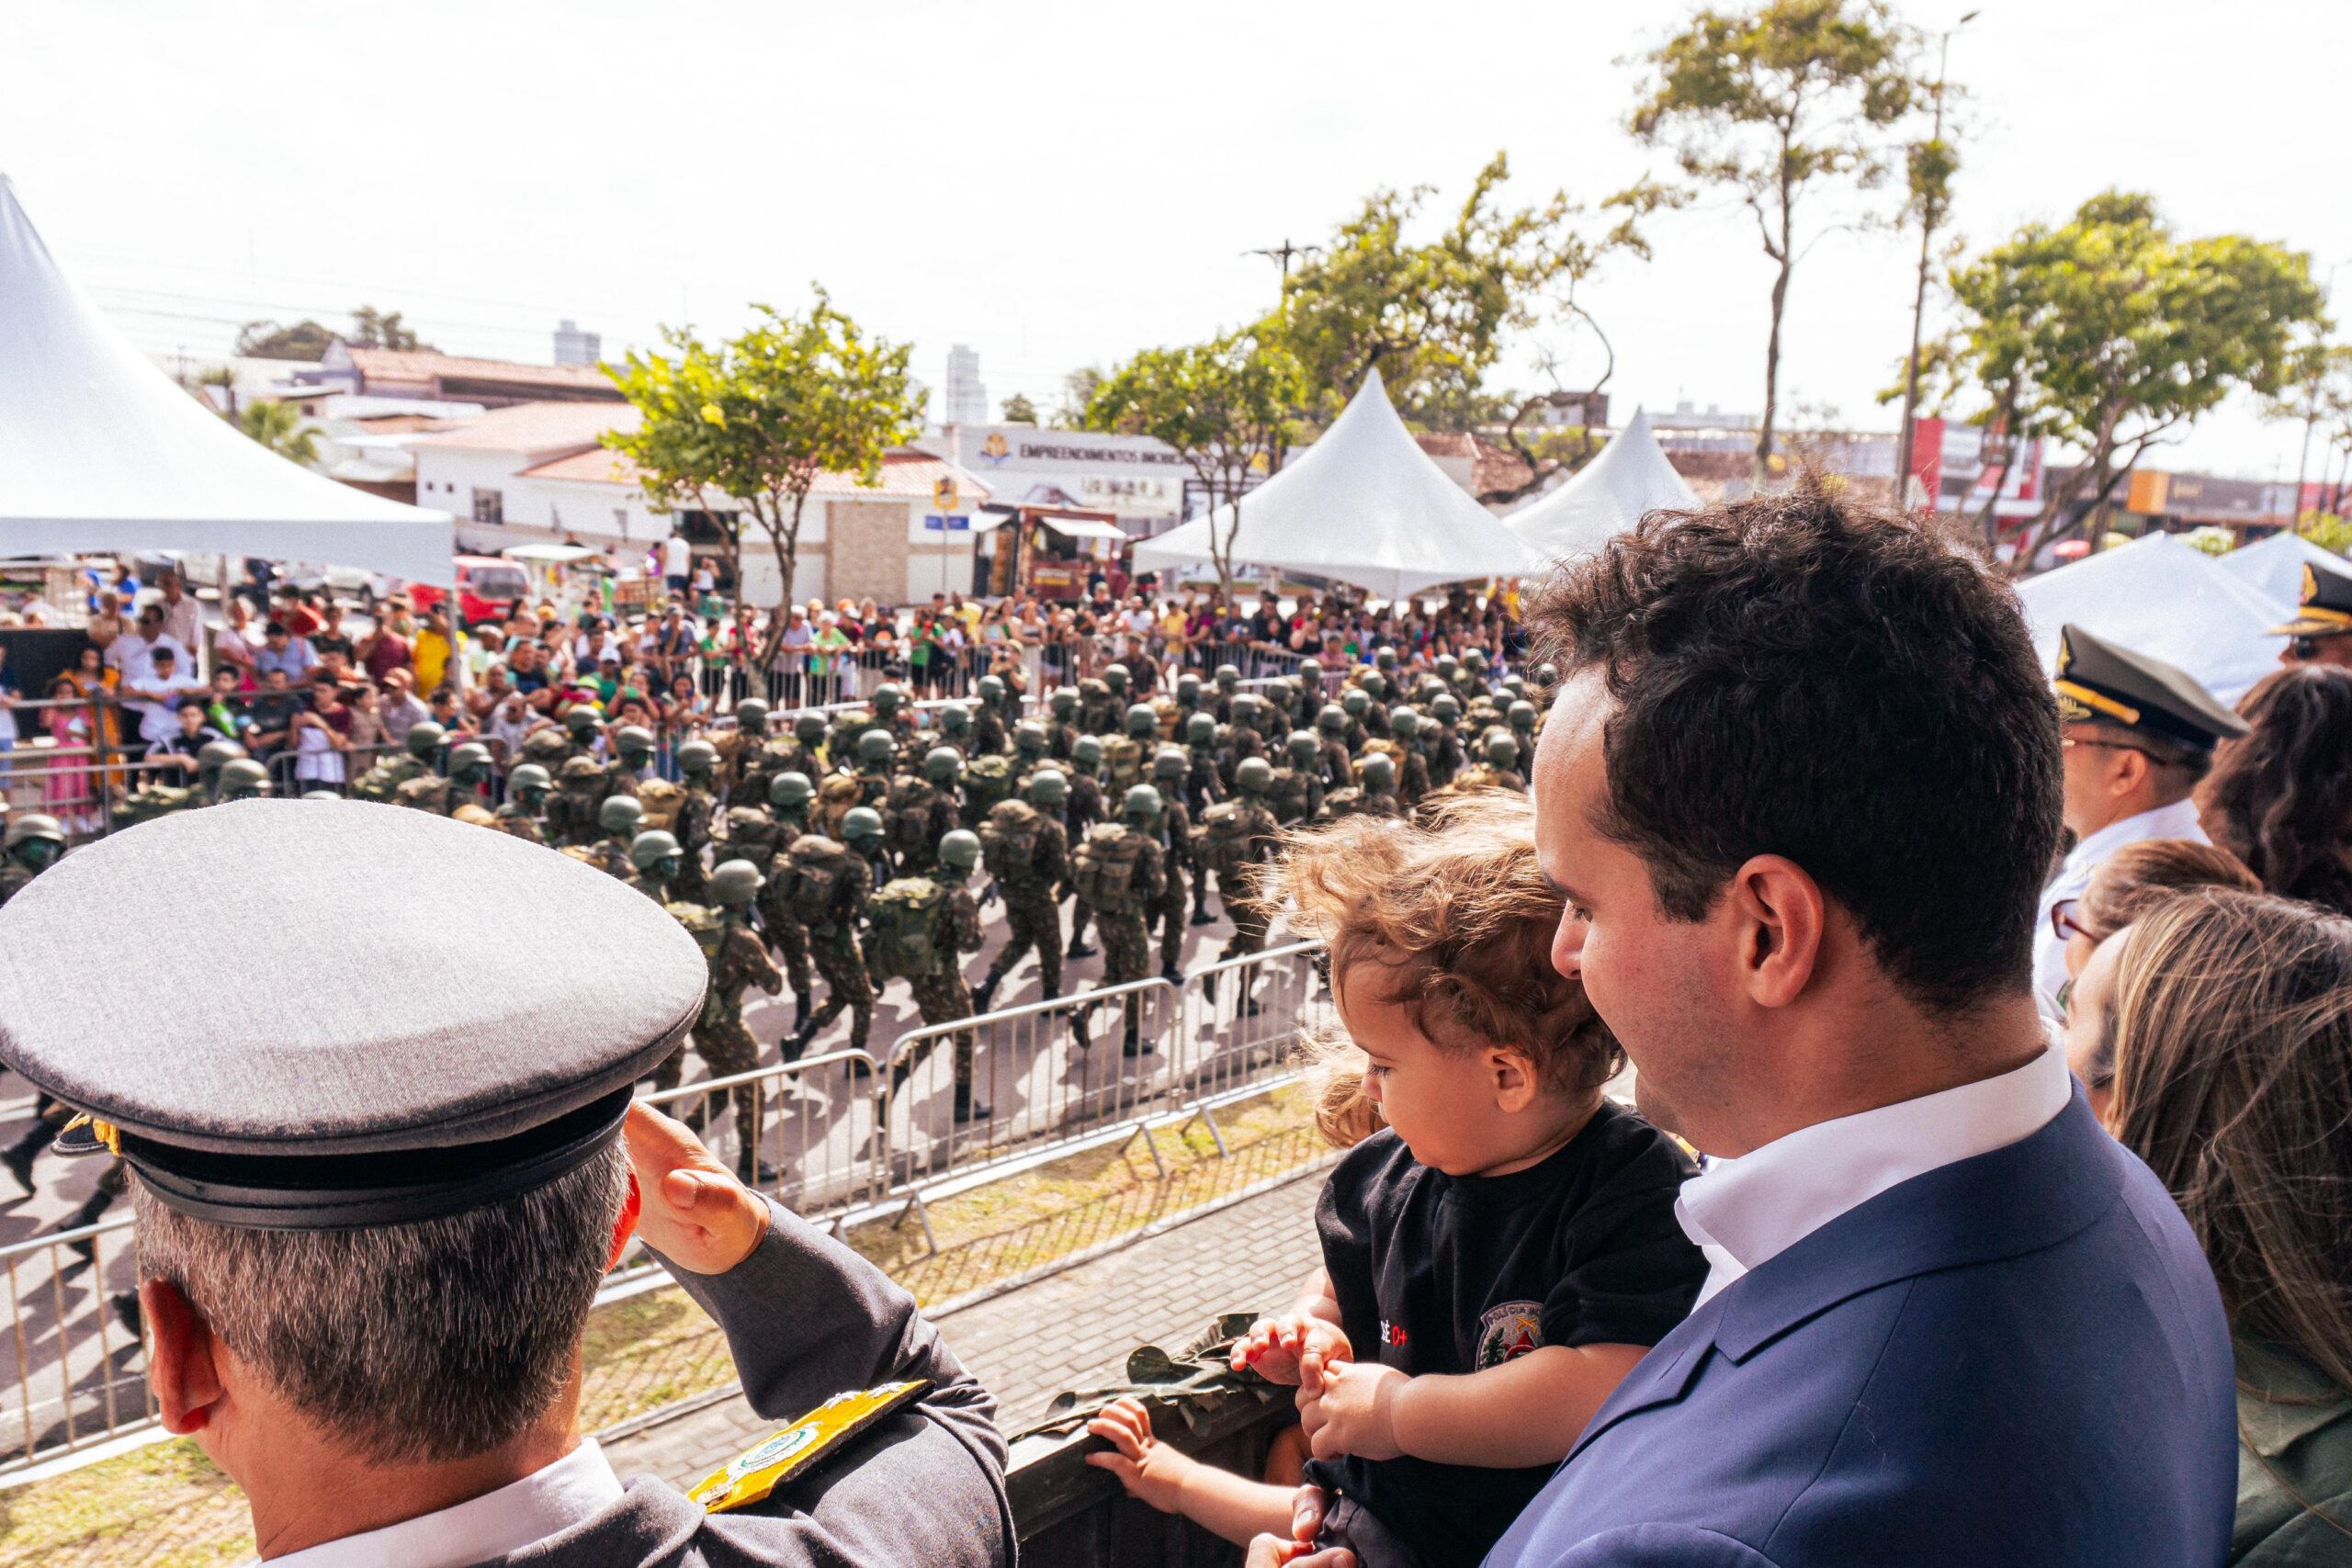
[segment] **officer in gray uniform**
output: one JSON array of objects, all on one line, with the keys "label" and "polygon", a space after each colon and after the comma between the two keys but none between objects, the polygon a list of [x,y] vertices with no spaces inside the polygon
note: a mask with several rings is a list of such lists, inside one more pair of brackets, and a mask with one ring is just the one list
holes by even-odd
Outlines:
[{"label": "officer in gray uniform", "polygon": [[[680,1124],[631,1102],[630,1090],[699,1015],[707,968],[692,935],[650,901],[566,858],[448,819],[359,803],[257,801],[234,809],[177,813],[99,841],[54,867],[0,913],[0,1061],[87,1117],[91,1145],[119,1153],[132,1173],[149,1372],[164,1427],[192,1437],[248,1497],[275,1558],[343,1541],[333,1560],[605,1568],[628,1564],[1001,1568],[1015,1555],[992,1399],[960,1366],[904,1290],[816,1228],[746,1188]],[[778,1432],[687,1495],[650,1477],[622,1483],[568,1398],[595,1292],[632,1231],[727,1333],[746,1399]],[[239,988],[186,985],[186,973],[254,974],[254,930],[273,931],[263,977],[315,976],[369,951],[370,986],[312,988],[296,1021],[258,1037]],[[127,969],[86,942],[86,932],[133,904],[172,923],[175,964]],[[383,946],[386,914],[414,940]],[[128,1006],[143,1028],[112,1028]]]}]

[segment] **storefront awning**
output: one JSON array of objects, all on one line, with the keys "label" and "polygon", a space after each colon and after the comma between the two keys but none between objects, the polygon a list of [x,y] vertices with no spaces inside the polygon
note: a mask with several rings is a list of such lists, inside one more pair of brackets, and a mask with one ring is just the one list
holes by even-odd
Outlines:
[{"label": "storefront awning", "polygon": [[1045,517],[1038,520],[1046,526],[1069,537],[1080,538],[1103,538],[1125,542],[1131,537],[1125,530],[1115,525],[1091,519]]}]

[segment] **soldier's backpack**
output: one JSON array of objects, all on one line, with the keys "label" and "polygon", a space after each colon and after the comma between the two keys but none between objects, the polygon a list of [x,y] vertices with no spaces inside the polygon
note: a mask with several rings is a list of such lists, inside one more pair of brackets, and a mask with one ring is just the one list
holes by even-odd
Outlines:
[{"label": "soldier's backpack", "polygon": [[845,887],[852,874],[853,852],[845,845],[820,835],[811,834],[797,839],[776,861],[775,875],[785,884],[783,901],[794,919],[813,931],[832,926]]},{"label": "soldier's backpack", "polygon": [[812,833],[838,840],[847,814],[864,802],[863,783],[857,774],[838,773],[827,776],[819,787],[816,799],[809,811],[809,824]]},{"label": "soldier's backpack", "polygon": [[1071,854],[1071,881],[1078,897],[1102,916],[1127,916],[1143,910],[1143,890],[1136,884],[1136,870],[1147,837],[1120,824],[1103,824],[1091,829]]},{"label": "soldier's backpack", "polygon": [[397,787],[393,798],[398,805],[437,814],[448,814],[453,787],[447,779],[429,773],[407,780]]},{"label": "soldier's backpack", "polygon": [[882,813],[886,842],[901,857],[911,856],[920,861],[927,861],[933,848],[930,838],[932,812],[939,793],[926,779],[903,774],[890,784]]},{"label": "soldier's backpack", "polygon": [[1193,833],[1194,862],[1217,874],[1222,886],[1226,879],[1238,876],[1249,862],[1252,832],[1251,814],[1243,801],[1231,799],[1211,804]]},{"label": "soldier's backpack", "polygon": [[743,859],[765,874],[775,862],[781,840],[779,826],[762,809],[738,807],[729,808],[728,815],[728,839],[715,851],[718,860]]},{"label": "soldier's backpack", "polygon": [[673,831],[678,812],[684,800],[685,791],[682,785],[656,777],[648,777],[638,784],[638,796],[644,812],[639,829]]},{"label": "soldier's backpack", "polygon": [[723,937],[724,926],[718,912],[707,907],[684,901],[673,901],[665,905],[666,910],[692,934],[707,961],[716,957]]},{"label": "soldier's backpack", "polygon": [[1027,887],[1036,879],[1035,860],[1037,846],[1045,832],[1045,820],[1033,806],[1023,800],[1001,801],[989,811],[978,830],[984,866],[1000,884],[1007,887]]},{"label": "soldier's backpack", "polygon": [[399,785],[418,776],[424,770],[423,764],[414,758],[404,755],[379,761],[365,772],[352,785],[353,798],[382,803],[393,801]]},{"label": "soldier's backpack", "polygon": [[1135,784],[1148,782],[1142,773],[1147,752],[1141,741],[1130,737],[1122,736],[1108,742],[1104,749],[1104,762],[1109,783],[1121,794]]},{"label": "soldier's backpack", "polygon": [[935,966],[937,926],[947,897],[943,886],[926,877],[895,878],[869,898],[868,909],[870,934],[865,949],[868,973],[876,979],[914,978],[931,973]]},{"label": "soldier's backpack", "polygon": [[988,754],[973,759],[965,772],[965,790],[970,816],[974,821],[983,818],[998,804],[1007,798],[1012,783],[1012,758],[1001,754]]},{"label": "soldier's backpack", "polygon": [[1322,819],[1329,822],[1364,809],[1364,792],[1362,786],[1351,784],[1332,791],[1325,796],[1322,808]]}]

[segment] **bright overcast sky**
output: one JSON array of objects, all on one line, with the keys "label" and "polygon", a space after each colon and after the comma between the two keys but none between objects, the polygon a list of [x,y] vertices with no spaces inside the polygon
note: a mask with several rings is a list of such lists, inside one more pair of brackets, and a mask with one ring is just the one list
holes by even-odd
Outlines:
[{"label": "bright overcast sky", "polygon": [[[242,319],[311,315],[334,325],[359,301],[399,310],[446,350],[545,361],[559,315],[602,333],[609,357],[684,319],[708,332],[737,326],[750,299],[797,307],[814,278],[872,330],[914,344],[917,373],[936,388],[951,343],[976,347],[992,403],[1019,389],[1050,409],[1068,369],[1237,324],[1273,303],[1275,270],[1250,248],[1319,239],[1374,186],[1434,183],[1445,206],[1498,148],[1509,151],[1521,200],[1561,187],[1591,201],[1663,162],[1623,133],[1635,71],[1619,64],[1689,11],[1679,0],[1418,6],[1195,0],[1191,5],[845,6],[580,0],[382,6],[8,1],[11,87],[0,99],[0,164],[62,262],[145,347],[219,354]],[[1981,244],[2111,184],[2151,190],[2186,231],[2241,230],[2352,265],[2352,220],[2333,186],[2341,97],[2331,80],[2352,40],[2352,10],[2333,0],[2266,0],[2217,11],[2175,0],[1991,0],[1951,48],[1951,74],[1973,91],[1958,227]],[[1770,271],[1747,218],[1717,205],[1657,220],[1653,263],[1616,262],[1586,297],[1617,344],[1617,403],[1759,405]],[[1809,253],[1794,282],[1782,393],[1854,427],[1893,427],[1872,398],[1904,352],[1911,288],[1905,242],[1833,234]],[[2229,410],[2165,464],[2291,479],[2301,432]],[[1591,339],[1554,331],[1572,386],[1596,372]],[[1970,0],[1908,7],[1921,27],[1948,26]],[[1523,350],[1509,382],[1533,384]]]}]

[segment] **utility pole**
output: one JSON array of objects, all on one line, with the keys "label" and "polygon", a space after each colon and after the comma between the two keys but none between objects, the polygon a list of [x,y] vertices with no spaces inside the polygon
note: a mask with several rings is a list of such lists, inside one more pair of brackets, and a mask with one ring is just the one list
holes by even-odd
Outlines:
[{"label": "utility pole", "polygon": [[[1932,237],[1939,215],[1939,200],[1931,196],[1921,200],[1922,242],[1917,280],[1913,330],[1907,364],[1901,428],[1894,480],[1898,507],[1908,511],[1908,491],[1913,464],[1925,299],[1931,264]],[[1949,45],[1953,35],[1982,13],[1971,10],[1940,34],[1938,75],[1934,91],[1935,104],[1932,141],[1939,145],[1942,136]],[[1934,512],[1938,497],[1927,497],[1928,511]]]},{"label": "utility pole", "polygon": [[1282,281],[1281,287],[1283,300],[1286,303],[1288,274],[1294,258],[1303,259],[1307,256],[1320,252],[1324,248],[1317,245],[1295,245],[1286,237],[1278,246],[1255,249],[1242,254],[1265,257],[1277,262],[1281,272]]},{"label": "utility pole", "polygon": [[[2324,355],[2315,356],[2311,384],[2307,391],[2307,418],[2301,446],[2295,492],[2290,507],[2290,527],[2299,532],[2302,508],[2302,487],[2306,475],[2310,445],[2317,416],[2316,401],[2325,366]],[[2333,279],[2336,270],[2342,264],[2338,261],[2331,264],[2323,289],[2324,300],[2332,295]]]}]

